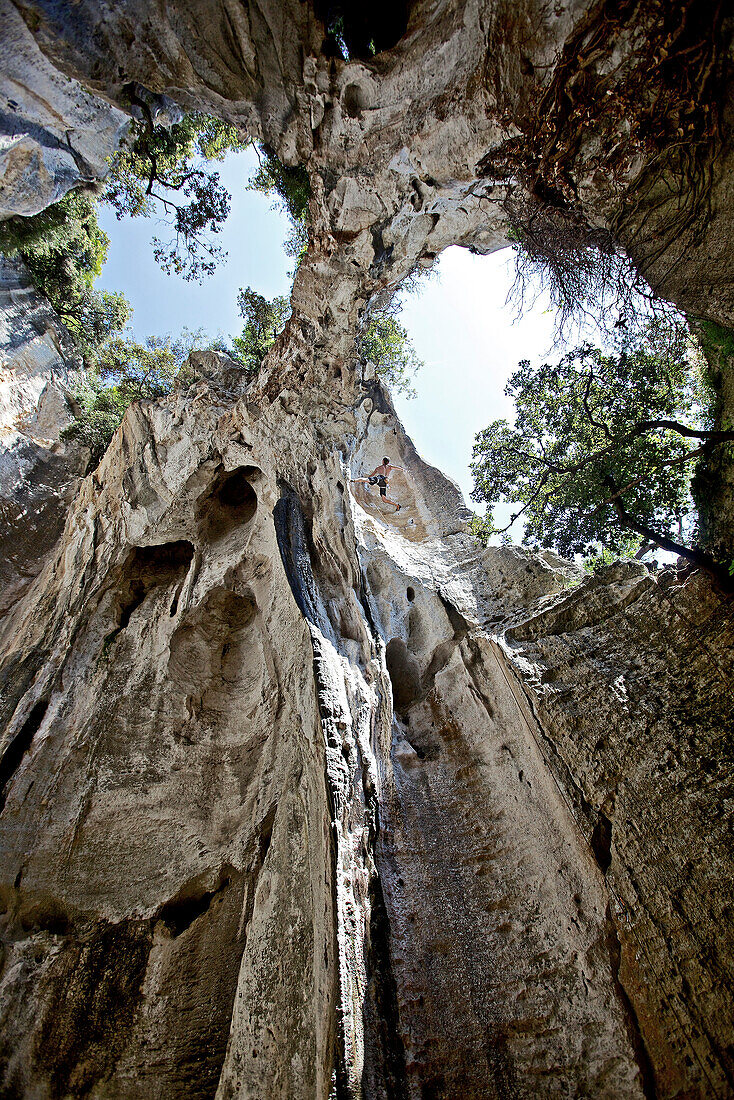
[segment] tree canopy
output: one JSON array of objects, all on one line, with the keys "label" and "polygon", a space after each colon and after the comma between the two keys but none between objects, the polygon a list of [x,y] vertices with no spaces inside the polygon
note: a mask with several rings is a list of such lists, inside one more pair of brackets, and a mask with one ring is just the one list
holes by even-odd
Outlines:
[{"label": "tree canopy", "polygon": [[133,122],[131,142],[115,154],[101,200],[113,205],[117,216],[147,217],[160,213],[173,234],[166,242],[155,235],[152,240],[155,259],[165,271],[175,273],[187,280],[199,280],[211,274],[227,253],[212,238],[220,233],[229,213],[231,196],[221,183],[219,174],[210,170],[206,162],[223,160],[227,153],[242,150],[250,144],[229,123],[195,111],[169,127],[155,126],[149,106],[142,100],[134,99],[144,118]]},{"label": "tree canopy", "polygon": [[500,533],[520,518],[525,526],[525,542],[532,546],[556,548],[562,555],[593,554],[603,548],[618,553],[634,552],[646,540],[679,554],[722,576],[718,563],[697,542],[696,517],[690,493],[692,463],[734,437],[734,432],[711,431],[702,426],[699,381],[690,364],[690,341],[685,329],[652,321],[645,334],[611,354],[587,344],[565,355],[558,363],[533,367],[523,360],[504,390],[516,403],[516,423],[498,419],[477,435],[473,453],[474,499],[492,508],[501,501],[516,504],[510,523],[503,528],[495,527],[491,514],[478,525],[483,536]]},{"label": "tree canopy", "polygon": [[289,300],[282,296],[269,300],[249,287],[240,289],[238,296],[238,305],[241,315],[245,321],[241,334],[233,339],[235,357],[252,372],[258,369],[277,336],[281,332],[290,312]]},{"label": "tree canopy", "polygon": [[393,313],[385,312],[375,312],[370,318],[358,343],[359,354],[363,361],[374,363],[377,373],[390,387],[403,392],[409,397],[415,397],[415,391],[411,383],[412,378],[416,372],[423,365],[409,337],[408,332]]}]

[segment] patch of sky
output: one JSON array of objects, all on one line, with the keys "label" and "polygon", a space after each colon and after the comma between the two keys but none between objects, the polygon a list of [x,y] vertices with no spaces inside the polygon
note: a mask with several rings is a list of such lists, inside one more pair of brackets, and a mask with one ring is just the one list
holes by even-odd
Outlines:
[{"label": "patch of sky", "polygon": [[[395,394],[397,410],[423,457],[458,482],[468,502],[472,484],[469,463],[475,434],[493,419],[513,416],[512,404],[504,395],[505,382],[521,358],[536,360],[551,352],[555,318],[543,299],[527,304],[520,318],[506,300],[515,275],[509,249],[488,257],[477,257],[462,248],[451,248],[438,260],[438,278],[424,283],[421,292],[405,298],[401,319],[425,365],[415,379],[417,398],[410,400]],[[185,328],[194,331],[203,329],[209,338],[235,336],[243,326],[236,302],[238,289],[249,285],[269,299],[290,292],[293,259],[284,254],[283,243],[290,230],[289,221],[268,196],[247,189],[247,181],[259,164],[253,148],[229,156],[218,171],[232,197],[231,212],[219,242],[229,252],[226,262],[201,284],[163,273],[154,260],[149,239],[156,233],[165,239],[166,227],[151,219],[116,219],[110,207],[100,207],[100,223],[111,240],[108,259],[98,284],[103,289],[123,291],[134,307],[132,326],[135,337],[177,335]],[[501,519],[511,508],[500,504],[497,516]]]},{"label": "patch of sky", "polygon": [[155,234],[167,241],[168,227],[159,220],[126,217],[118,222],[111,207],[100,205],[100,225],[110,238],[108,260],[96,285],[101,289],[123,291],[134,308],[132,327],[136,337],[176,335],[185,327],[194,331],[203,328],[209,337],[237,335],[243,326],[236,302],[238,289],[250,285],[268,299],[290,293],[293,260],[283,252],[283,243],[290,229],[288,219],[273,207],[273,198],[246,189],[248,180],[259,164],[253,147],[243,152],[229,155],[218,169],[223,184],[232,195],[231,212],[217,242],[229,253],[226,262],[200,284],[165,274],[155,262],[150,241]]}]

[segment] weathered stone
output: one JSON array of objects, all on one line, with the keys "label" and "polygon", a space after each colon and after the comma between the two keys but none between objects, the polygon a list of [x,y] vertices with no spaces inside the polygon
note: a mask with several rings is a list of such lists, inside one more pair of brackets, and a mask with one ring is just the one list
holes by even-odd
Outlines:
[{"label": "weathered stone", "polygon": [[80,367],[69,341],[53,310],[33,289],[21,263],[0,259],[0,514],[2,518],[0,533],[0,614],[4,613],[21,594],[41,569],[45,555],[61,534],[68,506],[86,464],[86,456],[60,442],[60,431],[72,420],[68,397]]},{"label": "weathered stone", "polygon": [[[181,104],[215,110],[268,140],[286,161],[306,163],[313,182],[312,243],[295,279],[292,316],[254,380],[220,353],[192,356],[193,381],[165,400],[131,407],[98,469],[79,484],[58,540],[0,623],[0,832],[2,1088],[11,1096],[289,1098],[686,1097],[732,1096],[730,762],[732,632],[730,604],[704,577],[622,563],[591,579],[553,555],[480,548],[464,529],[467,512],[457,488],[418,456],[372,371],[355,362],[355,336],[367,305],[453,242],[488,253],[505,239],[507,178],[494,179],[489,160],[521,133],[532,161],[533,114],[560,75],[581,95],[600,13],[586,4],[419,3],[379,56],[338,59],[311,4],[81,3],[24,3],[21,14],[53,65],[115,101],[130,80]],[[609,117],[597,117],[558,169],[581,186],[582,210],[601,227],[611,225],[628,190],[656,160],[655,146],[615,175],[607,159],[590,175]],[[638,4],[616,45],[599,40],[598,69],[620,94],[637,79],[655,5]],[[387,454],[405,468],[391,485],[400,513],[349,482]],[[40,388],[31,369],[19,392],[30,413]],[[726,293],[711,294],[708,313],[723,320],[731,307]],[[680,303],[698,294],[681,261]],[[37,414],[34,431],[53,439],[53,416]],[[24,323],[15,290],[13,326]]]},{"label": "weathered stone", "polygon": [[105,159],[117,150],[129,127],[129,118],[121,111],[58,71],[43,55],[11,0],[1,0],[0,7],[2,34],[0,38],[0,219],[15,215],[33,215],[64,196],[70,189],[85,183],[96,184],[109,170]]}]

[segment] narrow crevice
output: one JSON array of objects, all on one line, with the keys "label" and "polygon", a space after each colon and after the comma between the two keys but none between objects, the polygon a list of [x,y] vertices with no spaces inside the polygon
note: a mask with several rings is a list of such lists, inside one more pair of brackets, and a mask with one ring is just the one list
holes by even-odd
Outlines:
[{"label": "narrow crevice", "polygon": [[604,813],[600,811],[592,832],[590,843],[593,854],[603,874],[606,874],[611,864],[612,823]]},{"label": "narrow crevice", "polygon": [[155,588],[169,585],[183,579],[187,573],[194,555],[194,548],[191,542],[184,539],[170,543],[133,547],[124,564],[117,597],[118,610],[116,628],[105,637],[104,645],[106,650],[121,631],[127,628],[133,614],[141,605],[149,593]]},{"label": "narrow crevice", "polygon": [[620,979],[621,957],[621,945],[609,904],[606,913],[606,944],[609,956],[614,986],[623,1009],[627,1031],[640,1074],[642,1090],[646,1100],[657,1100],[657,1091],[653,1065],[642,1034],[636,1011]]},{"label": "narrow crevice", "polygon": [[0,761],[0,814],[5,806],[8,789],[14,775],[31,746],[34,736],[38,731],[45,716],[48,706],[48,699],[38,701],[32,708],[25,721],[8,745]]},{"label": "narrow crevice", "polygon": [[272,806],[263,819],[259,826],[257,834],[258,838],[258,861],[261,868],[267,856],[272,839],[272,835],[277,808],[277,803]]},{"label": "narrow crevice", "polygon": [[392,966],[390,923],[379,874],[373,874],[369,885],[370,918],[367,957],[368,995],[372,1017],[369,1021],[380,1065],[365,1068],[365,1075],[371,1070],[373,1078],[381,1077],[382,1093],[386,1100],[404,1100],[408,1094],[405,1051],[400,1028],[397,986]]},{"label": "narrow crevice", "polygon": [[316,603],[316,589],[313,574],[309,534],[300,500],[292,488],[285,483],[281,483],[281,496],[274,508],[273,517],[279,551],[289,585],[297,605],[303,616],[310,624],[315,625],[317,620]]},{"label": "narrow crevice", "polygon": [[223,872],[218,885],[212,890],[199,894],[189,895],[182,893],[162,906],[157,916],[166,926],[171,934],[172,938],[176,938],[188,929],[191,925],[208,911],[214,899],[227,889],[231,882],[231,867],[227,873]]}]

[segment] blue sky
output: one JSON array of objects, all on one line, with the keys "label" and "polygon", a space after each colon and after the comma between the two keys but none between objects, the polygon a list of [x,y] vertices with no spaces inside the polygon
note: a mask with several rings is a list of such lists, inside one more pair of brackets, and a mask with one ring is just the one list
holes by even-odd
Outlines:
[{"label": "blue sky", "polygon": [[[425,283],[421,293],[406,299],[402,318],[425,365],[416,378],[417,399],[409,400],[396,395],[397,409],[422,456],[459,482],[468,500],[472,480],[468,468],[475,433],[500,416],[511,417],[511,406],[503,394],[506,379],[523,357],[535,360],[547,354],[552,344],[553,318],[541,302],[525,310],[520,320],[505,302],[513,279],[510,249],[487,257],[475,257],[465,250],[453,247],[440,257],[438,279]],[[229,157],[220,169],[221,179],[232,195],[232,209],[220,242],[228,249],[228,261],[201,285],[164,274],[153,259],[150,239],[155,233],[165,239],[165,228],[151,219],[116,219],[110,207],[100,207],[100,221],[111,240],[108,260],[98,285],[104,289],[123,291],[134,306],[133,329],[138,336],[176,334],[184,327],[194,330],[203,327],[210,336],[236,334],[242,326],[235,302],[239,287],[250,285],[268,298],[289,292],[293,260],[284,254],[282,244],[288,230],[287,218],[272,208],[272,199],[244,189],[257,160],[253,149]]]}]

